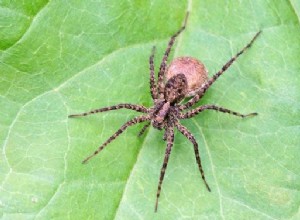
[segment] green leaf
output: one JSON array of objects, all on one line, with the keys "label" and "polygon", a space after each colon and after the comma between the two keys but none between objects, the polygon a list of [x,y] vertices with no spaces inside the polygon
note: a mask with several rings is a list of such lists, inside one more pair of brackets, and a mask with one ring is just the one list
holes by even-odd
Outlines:
[{"label": "green leaf", "polygon": [[[300,6],[299,1],[201,1],[66,1],[68,2],[35,0],[18,2],[2,1],[0,11],[1,54],[0,59],[0,136],[2,151],[0,162],[0,214],[3,219],[239,219],[299,219],[300,185],[299,143],[300,139],[300,64],[298,60],[300,53]],[[149,91],[149,66],[148,61],[152,46],[157,46],[155,63],[158,67],[170,36],[180,28],[187,9],[190,13],[187,28],[177,40],[172,56],[195,56],[205,64],[211,76],[242,48],[247,44],[257,31],[263,30],[258,39],[209,90],[201,102],[219,105],[242,113],[259,112],[257,117],[242,119],[230,115],[208,111],[182,123],[193,133],[198,142],[204,171],[212,192],[206,190],[197,167],[191,143],[178,132],[175,133],[175,143],[166,172],[159,204],[158,212],[154,213],[157,185],[166,145],[162,139],[163,133],[152,128],[142,137],[136,137],[143,125],[138,125],[129,129],[86,165],[80,162],[109,137],[126,121],[138,114],[127,110],[120,110],[74,119],[66,118],[71,114],[124,102],[141,104],[147,106],[152,106]]]}]

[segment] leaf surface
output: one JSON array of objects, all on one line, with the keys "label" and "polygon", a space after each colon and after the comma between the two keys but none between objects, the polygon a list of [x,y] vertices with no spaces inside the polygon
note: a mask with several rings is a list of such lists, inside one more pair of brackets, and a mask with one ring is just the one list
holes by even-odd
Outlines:
[{"label": "leaf surface", "polygon": [[[300,53],[300,4],[296,1],[224,1],[217,4],[210,1],[94,1],[70,1],[66,2],[37,0],[17,3],[7,1],[1,2],[0,17],[1,54],[0,59],[0,136],[2,151],[0,162],[0,214],[3,219],[219,219],[299,219],[300,189],[300,165],[299,161],[300,123],[300,64],[298,60]],[[82,118],[68,119],[68,115],[106,106],[127,102],[150,106],[148,61],[152,46],[157,46],[155,61],[157,70],[170,36],[179,29],[187,10],[191,12],[186,31],[178,38],[171,56],[194,56],[206,64],[210,77],[251,40],[257,31],[262,29],[262,33],[254,44],[209,90],[200,104],[214,104],[243,113],[258,112],[258,117],[242,119],[226,114],[208,111],[182,123],[193,133],[198,142],[204,171],[212,192],[208,192],[203,183],[196,164],[191,143],[176,131],[175,142],[166,173],[159,202],[158,213],[154,213],[156,191],[166,143],[162,140],[163,133],[152,128],[140,138],[136,137],[142,124],[129,129],[86,165],[82,165],[81,161],[109,137],[126,121],[138,114],[125,110],[112,111]]]}]

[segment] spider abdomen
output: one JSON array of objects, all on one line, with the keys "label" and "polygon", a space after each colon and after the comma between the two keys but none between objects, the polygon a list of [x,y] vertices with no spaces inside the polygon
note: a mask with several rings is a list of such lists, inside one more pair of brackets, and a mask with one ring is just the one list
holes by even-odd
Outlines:
[{"label": "spider abdomen", "polygon": [[208,78],[208,72],[205,67],[203,63],[196,59],[192,57],[178,57],[173,60],[168,67],[166,74],[166,79],[167,81],[171,78],[176,75],[181,74],[185,75],[185,76],[187,80],[187,92],[186,96],[191,96],[195,95],[195,92],[200,88],[202,84],[206,82]]}]

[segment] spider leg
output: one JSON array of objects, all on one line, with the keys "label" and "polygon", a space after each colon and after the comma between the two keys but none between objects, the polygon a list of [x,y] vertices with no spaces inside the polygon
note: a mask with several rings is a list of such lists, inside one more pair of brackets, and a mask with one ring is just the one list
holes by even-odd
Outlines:
[{"label": "spider leg", "polygon": [[185,29],[189,13],[188,11],[185,18],[184,24],[170,39],[166,50],[163,57],[160,67],[158,75],[158,86],[159,98],[163,98],[164,88],[164,76],[167,64],[167,60],[170,53],[172,47],[174,43],[177,36]]},{"label": "spider leg", "polygon": [[155,48],[156,50],[155,45],[152,49],[152,51],[151,55],[149,59],[150,71],[150,86],[151,96],[154,101],[158,98],[158,95],[157,86],[155,82],[155,75],[154,60]]},{"label": "spider leg", "polygon": [[110,137],[100,146],[99,147],[94,153],[87,157],[81,162],[84,163],[85,163],[100,152],[101,151],[111,142],[115,139],[122,133],[130,126],[149,120],[150,120],[150,116],[148,115],[144,115],[133,118],[129,121],[128,121],[124,124]]},{"label": "spider leg", "polygon": [[261,32],[262,31],[260,31],[256,33],[256,34],[248,44],[240,51],[233,57],[223,66],[221,70],[220,70],[211,78],[205,83],[202,85],[200,89],[195,96],[186,103],[180,106],[180,108],[181,110],[189,108],[199,101],[203,96],[209,87],[226,71],[238,57],[242,54],[249,48],[250,48],[253,43],[257,38]]},{"label": "spider leg", "polygon": [[123,103],[125,104],[120,104],[112,106],[102,108],[98,109],[92,110],[88,112],[78,114],[74,114],[67,116],[70,118],[83,116],[87,116],[88,115],[97,113],[102,112],[124,108],[132,110],[139,112],[146,113],[148,113],[148,109],[143,106],[133,104]]},{"label": "spider leg", "polygon": [[202,168],[200,156],[199,157],[198,145],[194,137],[185,126],[181,125],[178,121],[175,125],[178,130],[194,145],[194,151],[195,155],[199,170],[201,174],[201,176],[205,184],[208,191],[211,191],[209,186],[207,182],[206,181],[203,169]]},{"label": "spider leg", "polygon": [[140,131],[138,135],[138,137],[142,136],[146,130],[150,125],[151,124],[149,121],[148,123],[144,125],[142,129]]},{"label": "spider leg", "polygon": [[168,162],[172,147],[173,147],[174,137],[174,127],[169,127],[168,135],[167,140],[167,147],[165,153],[164,161],[161,170],[160,177],[157,191],[156,200],[155,208],[155,212],[157,212],[158,205],[158,201],[160,194],[161,190],[161,186],[163,181]]},{"label": "spider leg", "polygon": [[163,140],[166,141],[168,136],[168,130],[166,129],[163,136]]},{"label": "spider leg", "polygon": [[192,110],[188,111],[184,113],[181,113],[179,117],[181,119],[187,119],[192,117],[196,115],[205,110],[213,110],[225,113],[227,113],[244,118],[246,117],[258,115],[259,114],[255,112],[247,114],[242,114],[225,108],[213,105],[205,105],[198,107]]}]

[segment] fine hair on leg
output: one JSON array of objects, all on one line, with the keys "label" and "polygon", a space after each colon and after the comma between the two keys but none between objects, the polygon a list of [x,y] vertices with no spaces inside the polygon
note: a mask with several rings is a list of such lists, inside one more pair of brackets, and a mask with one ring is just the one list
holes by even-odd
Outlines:
[{"label": "fine hair on leg", "polygon": [[122,109],[123,108],[132,110],[143,113],[147,113],[148,111],[148,109],[146,107],[139,105],[124,103],[116,105],[113,106],[105,107],[98,109],[92,110],[88,112],[78,114],[74,114],[67,116],[70,118],[86,116],[93,114],[114,110]]},{"label": "fine hair on leg", "polygon": [[223,107],[221,107],[214,105],[204,105],[196,108],[180,114],[180,119],[188,119],[193,117],[201,112],[205,110],[212,110],[224,113],[226,113],[240,117],[244,118],[246,117],[258,115],[259,114],[255,112],[247,114],[243,114],[227,109]]},{"label": "fine hair on leg", "polygon": [[168,134],[167,139],[167,145],[165,153],[165,155],[162,167],[161,169],[159,182],[157,190],[156,199],[155,208],[155,212],[157,212],[158,206],[158,202],[161,190],[161,188],[163,181],[164,177],[168,162],[172,147],[173,147],[174,137],[174,128],[172,127],[168,127],[169,131],[166,133]]}]

